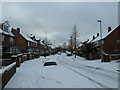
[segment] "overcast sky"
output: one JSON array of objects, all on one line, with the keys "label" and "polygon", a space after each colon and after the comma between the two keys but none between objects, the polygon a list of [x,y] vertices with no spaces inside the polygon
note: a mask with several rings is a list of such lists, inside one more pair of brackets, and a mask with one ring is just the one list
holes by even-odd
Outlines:
[{"label": "overcast sky", "polygon": [[111,26],[113,30],[118,24],[118,3],[116,2],[92,2],[48,2],[23,2],[25,3],[19,2],[13,2],[7,3],[9,2],[6,2],[2,3],[2,18],[3,22],[7,20],[10,23],[11,27],[17,28],[17,27],[21,28],[21,31],[27,34],[31,34],[31,33],[37,37],[37,38],[44,39],[44,37],[46,37],[53,42],[55,40],[56,45],[58,45],[64,42],[68,42],[70,35],[71,35],[74,24],[78,25],[77,26],[77,29],[79,33],[79,38],[82,42],[83,41],[89,38],[90,40],[92,36],[99,32],[99,23],[96,21],[99,19],[103,20],[102,21],[102,28],[103,34],[107,33],[107,27],[110,26]]}]

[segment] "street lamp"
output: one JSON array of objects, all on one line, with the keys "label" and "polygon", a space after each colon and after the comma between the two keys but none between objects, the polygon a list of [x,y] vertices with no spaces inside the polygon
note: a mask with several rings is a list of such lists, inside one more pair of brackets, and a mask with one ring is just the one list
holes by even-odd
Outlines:
[{"label": "street lamp", "polygon": [[101,60],[103,60],[103,56],[102,53],[103,55],[102,46],[102,23],[101,25],[102,21],[100,20],[98,20],[96,21],[100,23],[100,40],[101,38],[100,44],[101,56]]}]

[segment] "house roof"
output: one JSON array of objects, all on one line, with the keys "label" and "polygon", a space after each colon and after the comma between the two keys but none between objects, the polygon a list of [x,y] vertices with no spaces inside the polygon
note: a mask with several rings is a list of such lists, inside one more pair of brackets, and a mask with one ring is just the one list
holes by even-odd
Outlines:
[{"label": "house roof", "polygon": [[[107,36],[111,34],[115,29],[116,31],[116,28],[120,27],[120,25],[117,27],[116,27],[109,32],[105,34],[102,35],[102,39],[106,38]],[[96,41],[100,40],[100,34],[97,38],[92,41],[92,42],[96,42]]]},{"label": "house roof", "polygon": [[6,35],[11,35],[9,36],[15,37],[11,31],[9,29],[8,32],[6,32],[1,29],[0,28],[0,33],[2,33]]},{"label": "house roof", "polygon": [[31,39],[28,35],[23,33],[24,32],[20,32],[20,33],[27,41],[31,41],[32,42],[37,43],[37,42]]}]

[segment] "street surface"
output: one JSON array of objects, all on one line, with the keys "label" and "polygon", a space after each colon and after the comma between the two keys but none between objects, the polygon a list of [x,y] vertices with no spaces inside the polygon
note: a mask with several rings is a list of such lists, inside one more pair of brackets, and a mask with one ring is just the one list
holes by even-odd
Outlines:
[{"label": "street surface", "polygon": [[[15,74],[8,83],[5,87],[6,88],[118,88],[118,71],[117,73],[118,67],[118,62],[115,61],[107,63],[101,63],[100,60],[89,61],[84,59],[85,58],[77,57],[75,60],[74,56],[68,56],[64,53],[60,54],[62,55],[55,55],[49,56],[45,59],[44,57],[40,57],[40,58],[27,61],[25,61],[18,69],[17,67],[17,71]],[[57,62],[57,65],[51,66],[43,66],[44,62],[54,61]]]}]

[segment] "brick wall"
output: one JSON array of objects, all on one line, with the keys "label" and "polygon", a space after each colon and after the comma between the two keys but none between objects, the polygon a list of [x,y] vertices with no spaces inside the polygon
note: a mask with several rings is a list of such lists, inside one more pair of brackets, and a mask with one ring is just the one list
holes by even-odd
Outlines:
[{"label": "brick wall", "polygon": [[16,36],[16,48],[20,50],[26,50],[27,48],[27,43],[26,39],[22,37],[22,36],[16,29],[12,29],[12,33]]},{"label": "brick wall", "polygon": [[120,46],[117,42],[118,38],[120,41],[120,26],[118,26],[114,31],[107,36],[104,40],[103,48],[104,52],[110,54],[119,53],[118,50],[120,47]]}]

